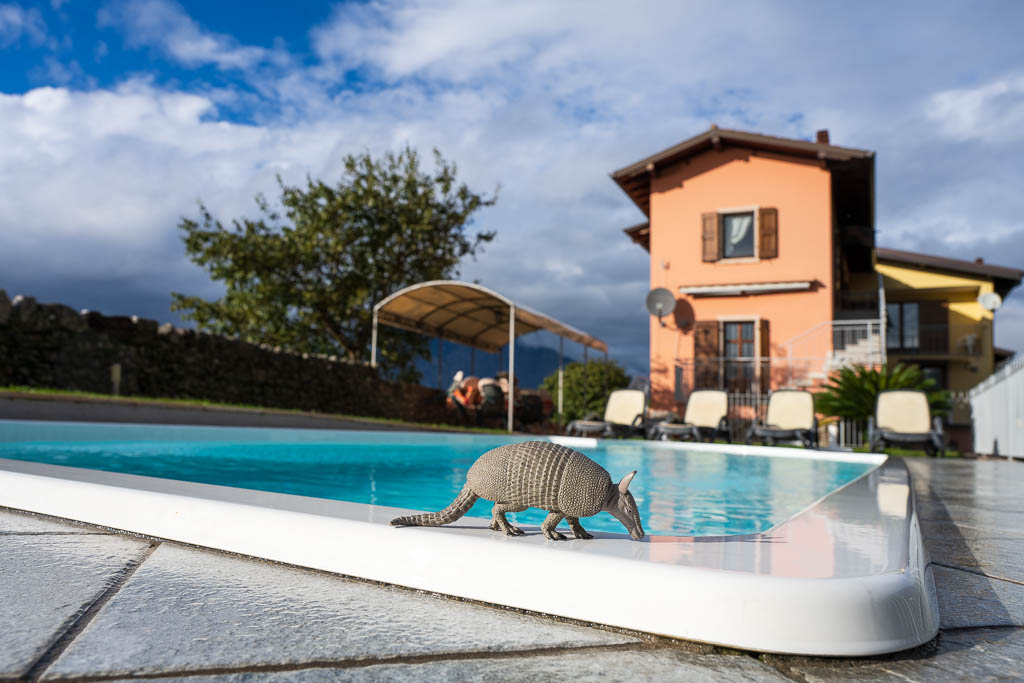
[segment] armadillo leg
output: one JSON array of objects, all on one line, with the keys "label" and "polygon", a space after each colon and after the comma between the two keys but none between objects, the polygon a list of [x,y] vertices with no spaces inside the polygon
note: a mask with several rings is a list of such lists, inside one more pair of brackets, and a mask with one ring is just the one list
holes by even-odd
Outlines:
[{"label": "armadillo leg", "polygon": [[578,518],[572,517],[566,517],[567,521],[576,539],[591,539],[594,537],[584,529],[580,523]]},{"label": "armadillo leg", "polygon": [[500,503],[496,503],[492,509],[492,518],[491,529],[503,531],[508,535],[513,536],[525,535],[525,532],[509,523],[504,514],[510,512],[519,512],[524,511],[527,507],[508,504]]},{"label": "armadillo leg", "polygon": [[566,540],[566,536],[556,530],[557,525],[561,522],[564,517],[561,513],[551,512],[549,514],[541,525],[541,529],[545,537],[551,540]]}]

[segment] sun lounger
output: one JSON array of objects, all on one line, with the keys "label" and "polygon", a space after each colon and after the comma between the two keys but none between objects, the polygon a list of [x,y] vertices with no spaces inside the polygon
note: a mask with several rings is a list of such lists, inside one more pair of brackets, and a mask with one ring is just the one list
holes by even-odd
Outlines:
[{"label": "sun lounger", "polygon": [[756,421],[749,429],[745,440],[748,445],[757,440],[773,445],[777,442],[799,440],[806,448],[818,448],[818,425],[814,410],[813,393],[801,390],[779,390],[770,394],[766,415],[764,421]]},{"label": "sun lounger", "polygon": [[932,457],[944,454],[945,447],[941,420],[938,416],[932,418],[925,392],[917,390],[890,390],[881,392],[877,398],[875,415],[869,419],[868,429],[870,447],[873,452],[878,452],[889,446],[920,446]]},{"label": "sun lounger", "polygon": [[643,434],[643,426],[646,409],[646,392],[639,390],[621,389],[611,393],[607,402],[603,420],[575,420],[568,425],[567,435],[616,437],[629,436],[636,434]]},{"label": "sun lounger", "polygon": [[731,442],[727,419],[728,403],[727,392],[719,390],[698,390],[691,393],[687,404],[683,423],[660,422],[654,429],[654,439],[668,440],[672,438],[687,438],[697,441],[713,441],[720,436]]}]

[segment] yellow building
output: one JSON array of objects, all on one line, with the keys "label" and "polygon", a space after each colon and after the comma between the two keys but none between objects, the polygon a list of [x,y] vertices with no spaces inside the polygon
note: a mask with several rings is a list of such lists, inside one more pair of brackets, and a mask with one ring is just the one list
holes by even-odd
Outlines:
[{"label": "yellow building", "polygon": [[[916,364],[940,386],[954,392],[965,392],[991,374],[1001,353],[994,345],[994,309],[999,300],[1022,281],[1024,271],[985,263],[981,260],[965,261],[891,249],[875,248],[875,270],[881,277],[885,300],[886,327],[885,340],[886,356],[890,365],[900,362]],[[948,419],[949,438],[963,448],[970,447],[970,407],[964,402],[954,402],[954,408]]]}]

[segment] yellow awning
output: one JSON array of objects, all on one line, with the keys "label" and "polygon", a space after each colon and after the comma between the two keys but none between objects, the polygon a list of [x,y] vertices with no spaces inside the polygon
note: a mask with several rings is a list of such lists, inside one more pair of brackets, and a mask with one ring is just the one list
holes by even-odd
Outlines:
[{"label": "yellow awning", "polygon": [[374,316],[379,323],[449,340],[490,352],[497,352],[510,341],[510,313],[514,311],[515,323],[513,330],[515,338],[542,329],[600,351],[607,352],[607,346],[603,341],[548,316],[515,303],[500,294],[478,284],[458,281],[431,281],[410,286],[392,294],[375,305]]}]

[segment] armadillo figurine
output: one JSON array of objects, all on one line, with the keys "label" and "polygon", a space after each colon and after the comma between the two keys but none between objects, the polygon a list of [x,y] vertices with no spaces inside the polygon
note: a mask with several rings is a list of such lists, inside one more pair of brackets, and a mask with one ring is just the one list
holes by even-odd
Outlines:
[{"label": "armadillo figurine", "polygon": [[513,536],[524,535],[523,531],[507,522],[506,513],[523,511],[532,506],[551,512],[540,526],[544,536],[552,540],[566,540],[555,528],[564,517],[576,538],[589,539],[593,537],[580,525],[579,518],[592,516],[605,509],[623,524],[633,539],[640,540],[645,536],[635,501],[628,487],[636,471],[627,474],[616,486],[606,470],[578,451],[549,442],[531,441],[500,446],[481,455],[469,470],[465,485],[456,499],[446,508],[438,512],[396,518],[389,523],[393,526],[438,526],[450,523],[462,517],[480,497],[493,502],[491,529]]}]

